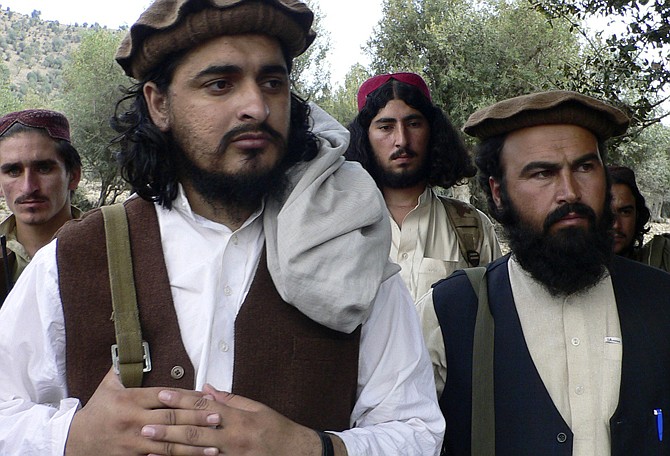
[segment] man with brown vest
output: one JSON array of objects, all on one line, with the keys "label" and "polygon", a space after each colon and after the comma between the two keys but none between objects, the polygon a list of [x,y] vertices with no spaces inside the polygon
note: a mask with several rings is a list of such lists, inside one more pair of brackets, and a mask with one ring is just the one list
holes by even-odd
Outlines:
[{"label": "man with brown vest", "polygon": [[[329,116],[290,93],[289,74],[292,60],[313,42],[312,11],[296,0],[156,0],[130,29],[115,58],[137,82],[112,121],[120,135],[122,172],[137,194],[121,206],[94,212],[60,230],[57,240],[40,250],[0,313],[0,454],[133,455],[162,454],[251,455],[438,454],[444,426],[436,400],[430,363],[410,296],[394,265],[389,262],[390,231],[382,197],[369,176],[359,165],[343,161],[349,133]],[[138,332],[126,330],[134,318],[141,326],[138,363],[123,361],[123,348]],[[116,306],[121,296],[135,294],[138,308],[125,311]],[[111,214],[126,216],[127,224],[117,224]]]}]

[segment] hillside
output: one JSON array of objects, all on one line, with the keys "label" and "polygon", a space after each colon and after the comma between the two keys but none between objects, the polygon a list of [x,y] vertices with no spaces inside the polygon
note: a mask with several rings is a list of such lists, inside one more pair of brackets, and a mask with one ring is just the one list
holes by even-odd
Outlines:
[{"label": "hillside", "polygon": [[44,101],[56,98],[63,85],[62,72],[69,55],[81,41],[82,34],[88,31],[103,28],[98,24],[64,25],[56,21],[45,21],[40,18],[40,11],[34,11],[30,16],[12,11],[0,4],[0,77],[9,79],[8,89],[22,101],[30,94],[34,94]]}]

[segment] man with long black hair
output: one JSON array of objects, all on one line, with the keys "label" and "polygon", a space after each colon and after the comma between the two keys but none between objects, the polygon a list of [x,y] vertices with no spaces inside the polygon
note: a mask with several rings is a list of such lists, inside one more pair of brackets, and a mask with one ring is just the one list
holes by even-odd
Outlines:
[{"label": "man with long black hair", "polygon": [[459,135],[442,110],[432,102],[430,92],[423,78],[413,73],[394,73],[375,76],[361,85],[358,94],[359,115],[350,123],[351,141],[345,156],[349,160],[358,161],[371,174],[382,193],[391,218],[392,234],[391,258],[401,266],[401,275],[415,300],[429,290],[432,284],[461,268],[487,263],[500,256],[501,252],[490,220],[470,204],[445,196],[440,193],[475,175],[475,168]]},{"label": "man with long black hair", "polygon": [[[390,231],[382,197],[366,172],[342,157],[349,133],[324,112],[291,94],[289,76],[292,60],[313,42],[312,11],[296,0],[155,0],[130,29],[117,54],[117,61],[138,83],[127,93],[130,109],[121,104],[112,123],[120,135],[122,173],[138,195],[126,201],[119,212],[96,211],[68,226],[37,256],[0,315],[0,454],[133,455],[276,455],[437,454],[444,426],[436,401],[430,364],[412,302],[394,265],[388,261]],[[137,335],[131,320],[138,319],[142,330],[135,361],[122,359],[122,347]],[[129,291],[136,294],[137,312],[112,310],[112,302]],[[129,243],[133,269],[118,287],[114,278],[129,268],[119,249]],[[122,233],[112,214],[126,214],[128,234]],[[120,241],[105,243],[120,231]]]}]

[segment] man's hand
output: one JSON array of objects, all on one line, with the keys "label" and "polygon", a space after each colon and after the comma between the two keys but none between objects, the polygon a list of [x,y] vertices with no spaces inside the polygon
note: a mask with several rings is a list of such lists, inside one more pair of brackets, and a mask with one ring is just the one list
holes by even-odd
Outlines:
[{"label": "man's hand", "polygon": [[[165,388],[125,388],[111,368],[87,404],[74,415],[66,444],[66,456],[93,455],[125,456],[134,455],[159,454],[218,455],[218,449],[186,445],[179,445],[179,453],[175,453],[170,443],[150,440],[141,435],[142,428],[148,424],[191,426],[195,429],[206,429],[220,424],[220,416],[214,412],[195,408],[178,410],[167,408],[158,398],[159,394]],[[173,392],[194,402],[202,401],[203,393],[179,390]]]},{"label": "man's hand", "polygon": [[[187,448],[202,447],[217,447],[222,454],[237,456],[320,456],[322,451],[320,439],[314,430],[297,424],[268,407],[260,403],[241,396],[219,391],[208,385],[203,390],[205,396],[199,397],[179,391],[164,390],[159,393],[158,398],[164,405],[179,411],[200,411],[221,416],[221,426],[206,428],[190,425],[148,425],[142,431],[142,435],[165,445],[171,445],[172,455],[190,455]],[[336,455],[346,455],[346,448],[339,438],[332,436]]]}]

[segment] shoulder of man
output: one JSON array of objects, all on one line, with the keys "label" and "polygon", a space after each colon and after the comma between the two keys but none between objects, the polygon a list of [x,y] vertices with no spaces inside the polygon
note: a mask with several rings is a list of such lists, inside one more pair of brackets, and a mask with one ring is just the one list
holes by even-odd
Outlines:
[{"label": "shoulder of man", "polygon": [[640,250],[639,255],[639,260],[644,263],[649,265],[666,271],[670,271],[670,233],[664,233],[662,234],[654,235],[651,240],[644,245]]},{"label": "shoulder of man", "polygon": [[438,195],[444,206],[447,213],[448,218],[456,233],[460,249],[463,256],[467,261],[470,266],[479,266],[480,253],[484,238],[484,232],[480,212],[473,205],[457,199],[444,196]]}]

